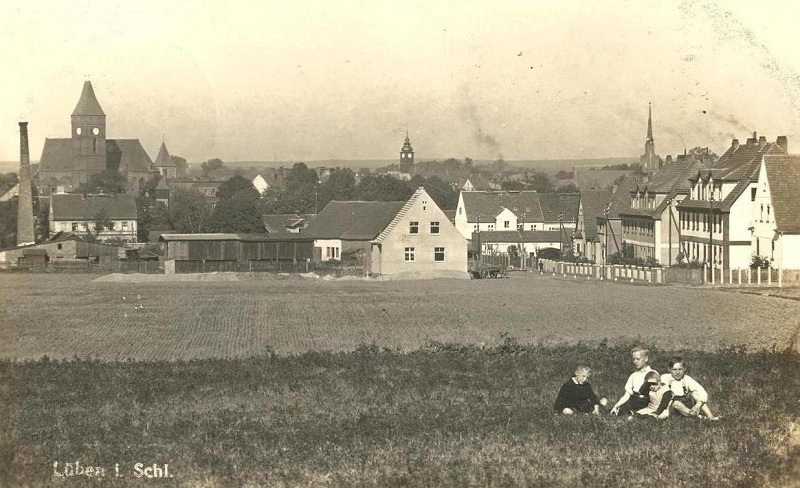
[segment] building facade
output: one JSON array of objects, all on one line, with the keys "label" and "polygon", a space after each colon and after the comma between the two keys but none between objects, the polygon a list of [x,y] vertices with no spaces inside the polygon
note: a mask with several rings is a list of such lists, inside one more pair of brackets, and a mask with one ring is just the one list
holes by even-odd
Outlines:
[{"label": "building facade", "polygon": [[759,168],[755,197],[752,207],[751,227],[752,231],[751,244],[751,254],[769,261],[771,266],[781,269],[800,270],[800,155],[764,155]]}]

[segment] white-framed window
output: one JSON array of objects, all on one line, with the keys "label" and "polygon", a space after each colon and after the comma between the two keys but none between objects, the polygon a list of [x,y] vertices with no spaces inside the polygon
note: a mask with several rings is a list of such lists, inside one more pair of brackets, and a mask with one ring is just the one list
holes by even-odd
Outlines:
[{"label": "white-framed window", "polygon": [[128,229],[128,223],[127,221],[123,221],[122,224],[122,229],[123,231]]},{"label": "white-framed window", "polygon": [[488,229],[486,230],[493,231],[494,229],[494,224],[488,224]]},{"label": "white-framed window", "polygon": [[404,258],[405,262],[414,262],[415,260],[415,248],[413,247],[405,247],[404,254]]},{"label": "white-framed window", "polygon": [[74,231],[78,231],[78,223],[74,222],[71,225],[71,230]]},{"label": "white-framed window", "polygon": [[436,235],[440,234],[440,223],[437,221],[432,221],[430,224],[430,233]]},{"label": "white-framed window", "polygon": [[415,221],[411,221],[410,223],[409,221],[409,233],[412,234],[418,234],[419,232],[419,222]]},{"label": "white-framed window", "polygon": [[434,250],[434,261],[437,262],[444,262],[445,260],[445,248],[443,247],[435,247]]}]

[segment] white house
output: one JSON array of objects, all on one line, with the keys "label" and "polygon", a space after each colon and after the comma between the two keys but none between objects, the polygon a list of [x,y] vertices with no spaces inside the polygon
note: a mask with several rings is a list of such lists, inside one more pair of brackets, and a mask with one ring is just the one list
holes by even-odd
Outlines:
[{"label": "white house", "polygon": [[259,193],[263,195],[265,191],[271,187],[267,181],[262,175],[258,174],[253,178],[252,183]]},{"label": "white house", "polygon": [[96,231],[95,223],[100,219],[106,220],[111,227],[101,230],[97,236],[100,241],[119,240],[123,242],[137,242],[137,224],[138,214],[134,195],[127,194],[105,195],[55,194],[50,197],[49,229],[51,234],[62,232],[79,234],[86,234]]},{"label": "white house", "polygon": [[800,270],[800,155],[764,155],[759,168],[755,197],[753,201],[751,223],[752,235],[751,248],[752,254],[767,258],[774,268]]}]

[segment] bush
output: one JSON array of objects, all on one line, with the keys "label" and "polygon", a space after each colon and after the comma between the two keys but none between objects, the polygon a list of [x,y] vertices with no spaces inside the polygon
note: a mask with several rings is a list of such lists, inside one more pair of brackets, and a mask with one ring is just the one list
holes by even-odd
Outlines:
[{"label": "bush", "polygon": [[770,260],[771,259],[754,254],[751,257],[751,261],[750,265],[751,269],[767,269],[770,265]]}]

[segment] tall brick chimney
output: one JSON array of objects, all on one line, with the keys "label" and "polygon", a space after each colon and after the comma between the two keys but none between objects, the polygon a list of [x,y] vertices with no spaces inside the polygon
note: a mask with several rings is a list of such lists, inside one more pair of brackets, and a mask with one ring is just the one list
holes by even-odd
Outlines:
[{"label": "tall brick chimney", "polygon": [[783,149],[785,153],[788,153],[788,141],[787,136],[778,136],[776,141],[779,146]]},{"label": "tall brick chimney", "polygon": [[19,181],[18,207],[17,226],[17,246],[35,243],[34,232],[34,221],[32,195],[32,184],[28,143],[27,122],[19,122],[20,132],[20,158]]}]

